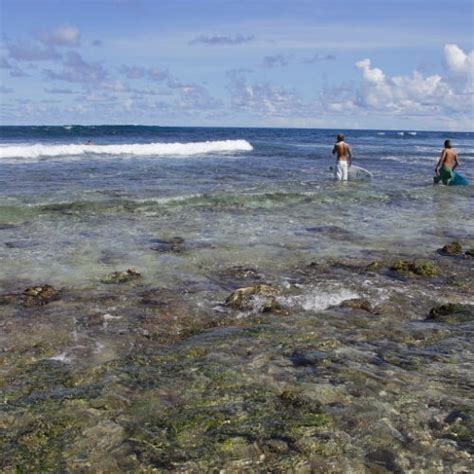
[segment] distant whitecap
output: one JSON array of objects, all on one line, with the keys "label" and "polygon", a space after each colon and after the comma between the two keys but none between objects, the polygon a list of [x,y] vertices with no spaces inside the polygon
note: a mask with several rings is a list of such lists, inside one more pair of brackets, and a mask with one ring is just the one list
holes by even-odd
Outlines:
[{"label": "distant whitecap", "polygon": [[249,151],[253,150],[252,145],[245,140],[224,140],[222,141],[214,141],[179,143],[119,144],[102,145],[96,144],[62,144],[46,145],[42,144],[26,145],[9,145],[0,147],[0,159],[14,158],[27,160],[45,157],[53,158],[58,157],[77,156],[91,154],[114,157],[119,156],[188,156],[212,153],[227,152]]}]

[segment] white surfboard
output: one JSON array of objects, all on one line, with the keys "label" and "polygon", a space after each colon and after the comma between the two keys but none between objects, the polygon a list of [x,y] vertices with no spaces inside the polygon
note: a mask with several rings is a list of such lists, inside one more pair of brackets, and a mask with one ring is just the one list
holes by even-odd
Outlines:
[{"label": "white surfboard", "polygon": [[[365,169],[355,165],[353,165],[349,167],[348,172],[348,179],[351,180],[369,180],[373,178],[373,174],[369,171]],[[335,167],[330,165],[329,170],[333,172],[335,171]]]}]

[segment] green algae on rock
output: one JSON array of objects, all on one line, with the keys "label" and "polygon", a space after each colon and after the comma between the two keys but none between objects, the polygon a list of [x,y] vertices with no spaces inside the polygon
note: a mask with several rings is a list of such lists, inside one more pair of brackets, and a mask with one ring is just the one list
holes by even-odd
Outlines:
[{"label": "green algae on rock", "polygon": [[448,304],[437,305],[431,309],[429,315],[427,319],[441,322],[450,323],[457,323],[470,321],[474,321],[474,305],[448,303]]},{"label": "green algae on rock", "polygon": [[390,266],[390,270],[396,271],[396,272],[408,274],[414,274],[425,277],[432,277],[438,275],[439,269],[436,263],[430,260],[418,259],[420,260],[409,261],[401,259],[396,261]]}]

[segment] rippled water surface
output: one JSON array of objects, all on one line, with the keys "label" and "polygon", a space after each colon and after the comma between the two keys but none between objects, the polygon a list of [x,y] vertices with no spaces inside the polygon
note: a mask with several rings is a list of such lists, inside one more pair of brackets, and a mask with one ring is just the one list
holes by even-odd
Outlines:
[{"label": "rippled water surface", "polygon": [[[474,186],[432,186],[432,174],[444,139],[450,138],[460,154],[462,174],[474,181],[474,134],[398,131],[346,131],[347,141],[352,143],[355,163],[373,172],[372,181],[335,183],[329,170],[335,130],[307,130],[68,126],[64,127],[1,127],[0,153],[0,346],[5,357],[0,368],[0,386],[3,393],[1,470],[8,472],[272,472],[467,472],[473,469],[473,321]],[[234,289],[270,284],[269,295],[257,293],[239,307],[224,303]],[[453,253],[438,251],[454,240],[461,247]]]}]

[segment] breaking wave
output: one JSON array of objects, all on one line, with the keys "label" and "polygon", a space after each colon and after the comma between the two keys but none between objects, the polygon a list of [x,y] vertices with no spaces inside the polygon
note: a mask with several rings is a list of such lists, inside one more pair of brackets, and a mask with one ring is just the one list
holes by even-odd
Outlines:
[{"label": "breaking wave", "polygon": [[212,153],[248,151],[254,150],[252,145],[245,140],[231,140],[196,142],[182,143],[115,144],[102,145],[94,144],[62,144],[46,145],[42,144],[24,145],[6,145],[0,147],[0,159],[33,160],[40,158],[60,158],[85,155],[99,155],[128,157],[141,156],[188,156]]}]

